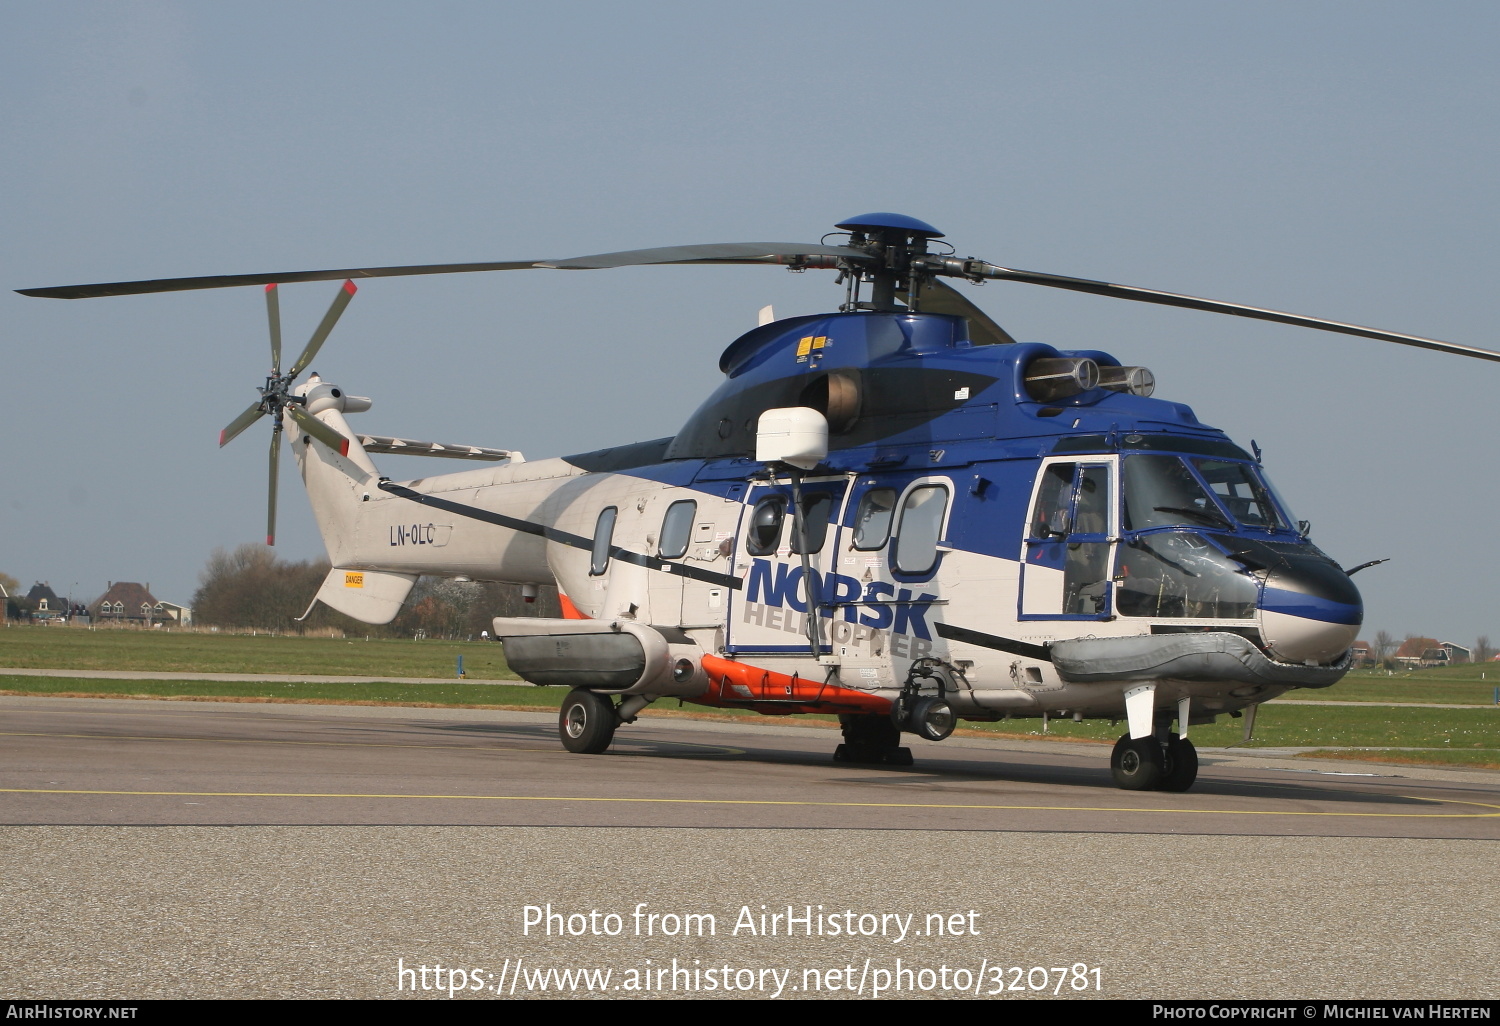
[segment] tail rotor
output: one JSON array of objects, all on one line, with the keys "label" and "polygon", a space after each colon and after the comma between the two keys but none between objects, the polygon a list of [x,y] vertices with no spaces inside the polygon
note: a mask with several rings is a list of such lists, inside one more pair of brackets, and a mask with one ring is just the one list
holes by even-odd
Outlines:
[{"label": "tail rotor", "polygon": [[305,411],[303,398],[291,392],[296,379],[308,367],[325,342],[357,290],[353,282],[346,280],[320,323],[290,369],[283,374],[280,368],[282,335],[280,320],[278,286],[274,283],[266,285],[265,290],[272,362],[271,373],[259,390],[261,397],[226,426],[220,433],[219,446],[224,446],[268,413],[274,417],[269,457],[267,525],[267,545],[274,545],[275,535],[280,444],[284,428],[283,413],[295,421],[301,430],[343,455],[348,454],[348,439]]}]

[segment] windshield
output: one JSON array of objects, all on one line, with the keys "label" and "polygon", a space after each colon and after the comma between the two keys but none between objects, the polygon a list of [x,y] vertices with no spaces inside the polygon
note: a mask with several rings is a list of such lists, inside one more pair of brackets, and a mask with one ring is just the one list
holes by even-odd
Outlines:
[{"label": "windshield", "polygon": [[1284,506],[1273,499],[1273,494],[1258,467],[1248,463],[1200,457],[1145,454],[1128,456],[1122,460],[1124,510],[1122,523],[1126,531],[1188,526],[1232,530],[1236,524],[1246,528],[1270,531],[1290,530],[1290,522]]},{"label": "windshield", "polygon": [[1252,466],[1242,463],[1199,458],[1192,461],[1224,507],[1243,525],[1271,530],[1284,529],[1288,527],[1270,497],[1268,490]]},{"label": "windshield", "polygon": [[1129,531],[1176,526],[1208,526],[1230,530],[1231,524],[1181,458],[1173,455],[1131,455],[1123,460],[1124,528]]}]

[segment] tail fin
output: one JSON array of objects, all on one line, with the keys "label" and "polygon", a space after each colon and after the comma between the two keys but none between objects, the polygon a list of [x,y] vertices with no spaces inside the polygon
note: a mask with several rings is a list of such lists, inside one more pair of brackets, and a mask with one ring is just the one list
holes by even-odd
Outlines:
[{"label": "tail fin", "polygon": [[349,570],[336,567],[331,570],[314,599],[314,603],[320,600],[332,608],[363,622],[373,624],[387,624],[396,616],[415,582],[416,576],[385,571]]},{"label": "tail fin", "polygon": [[380,474],[339,410],[328,409],[314,414],[318,419],[347,439],[347,452],[342,454],[302,430],[290,416],[284,418],[287,435],[297,461],[328,556],[335,567],[354,561],[360,507],[376,489]]}]

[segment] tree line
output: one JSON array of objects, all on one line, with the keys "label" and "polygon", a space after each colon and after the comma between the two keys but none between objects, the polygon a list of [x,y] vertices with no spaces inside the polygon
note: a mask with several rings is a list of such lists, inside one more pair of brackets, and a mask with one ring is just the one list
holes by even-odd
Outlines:
[{"label": "tree line", "polygon": [[556,587],[542,586],[534,603],[524,603],[519,586],[492,582],[460,582],[434,577],[420,577],[397,616],[389,625],[371,626],[318,603],[304,620],[300,620],[332,567],[326,560],[285,561],[263,546],[248,543],[231,551],[215,550],[200,574],[200,585],[192,600],[194,624],[292,633],[334,628],[349,634],[377,637],[410,637],[422,631],[427,638],[473,638],[490,629],[493,616],[561,616]]}]

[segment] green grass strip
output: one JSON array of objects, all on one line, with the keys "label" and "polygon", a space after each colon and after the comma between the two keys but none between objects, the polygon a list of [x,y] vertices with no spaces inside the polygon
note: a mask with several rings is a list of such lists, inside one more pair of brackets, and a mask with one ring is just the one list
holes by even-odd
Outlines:
[{"label": "green grass strip", "polygon": [[19,626],[0,629],[0,666],[30,668],[225,673],[286,673],[325,675],[456,678],[457,659],[461,654],[468,679],[517,680],[505,663],[502,646],[496,642],[393,639],[343,639],[111,629]]},{"label": "green grass strip", "polygon": [[1299,754],[1298,758],[1331,759],[1399,765],[1433,765],[1500,770],[1500,750],[1441,750],[1435,749],[1401,750],[1361,749],[1304,753]]},{"label": "green grass strip", "polygon": [[195,697],[224,700],[396,704],[431,706],[482,706],[554,709],[560,706],[564,689],[454,682],[415,685],[394,683],[307,683],[123,680],[54,677],[0,676],[0,690],[14,694],[92,696]]}]

